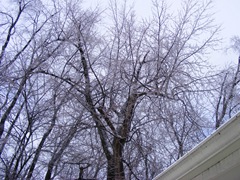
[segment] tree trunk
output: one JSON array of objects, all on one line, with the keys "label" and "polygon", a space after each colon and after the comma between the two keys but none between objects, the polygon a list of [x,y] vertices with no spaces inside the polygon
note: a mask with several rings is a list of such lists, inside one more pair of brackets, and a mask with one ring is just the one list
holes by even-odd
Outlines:
[{"label": "tree trunk", "polygon": [[15,105],[16,104],[19,97],[21,93],[24,88],[25,83],[26,84],[28,77],[30,73],[27,73],[23,78],[21,81],[17,91],[13,98],[13,99],[9,106],[3,115],[0,121],[0,138],[1,138],[4,131],[5,122],[10,114]]},{"label": "tree trunk", "polygon": [[43,136],[39,145],[37,149],[34,157],[32,161],[32,163],[29,169],[28,174],[26,179],[29,180],[32,178],[32,175],[36,165],[39,157],[42,150],[42,148],[47,138],[51,132],[55,124],[55,117],[53,118],[54,120],[52,121],[54,121],[48,129]]},{"label": "tree trunk", "polygon": [[126,141],[120,138],[116,137],[115,136],[113,143],[113,148],[112,146],[113,152],[113,154],[109,160],[108,158],[107,179],[108,180],[124,180],[125,178],[123,162],[122,158],[123,160],[122,154],[125,142]]},{"label": "tree trunk", "polygon": [[48,169],[45,177],[45,180],[50,180],[51,178],[53,168],[56,163],[61,157],[66,148],[67,148],[71,141],[78,129],[80,121],[77,121],[75,125],[71,127],[66,138],[63,142],[59,150],[53,154],[53,156],[48,165]]},{"label": "tree trunk", "polygon": [[45,176],[45,180],[51,180],[51,178],[53,167],[54,164],[52,163],[48,165],[48,169],[47,172]]}]

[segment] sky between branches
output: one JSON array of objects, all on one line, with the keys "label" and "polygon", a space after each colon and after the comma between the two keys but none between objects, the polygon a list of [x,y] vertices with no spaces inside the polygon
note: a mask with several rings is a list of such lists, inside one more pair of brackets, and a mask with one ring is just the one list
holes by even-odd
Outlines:
[{"label": "sky between branches", "polygon": [[[209,58],[210,63],[217,66],[221,67],[232,63],[237,64],[239,54],[238,54],[230,49],[229,48],[231,44],[231,38],[234,36],[240,36],[240,22],[239,24],[240,16],[239,10],[240,6],[240,0],[213,0],[213,6],[212,10],[214,14],[215,23],[221,25],[221,31],[219,34],[219,38],[221,38],[221,42],[219,44],[218,50],[214,50],[210,53]],[[134,4],[134,9],[138,17],[146,18],[151,14],[152,0],[127,0],[128,5]],[[94,7],[98,4],[101,9],[107,8],[109,0],[85,0],[84,2],[87,7]],[[166,0],[170,7],[174,9],[179,7],[181,0]],[[120,3],[125,0],[116,0]],[[199,1],[205,1],[201,0]]]}]

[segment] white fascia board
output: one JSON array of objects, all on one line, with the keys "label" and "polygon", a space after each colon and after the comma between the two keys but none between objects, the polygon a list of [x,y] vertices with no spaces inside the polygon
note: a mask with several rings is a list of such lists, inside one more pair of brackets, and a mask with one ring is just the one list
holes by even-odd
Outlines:
[{"label": "white fascia board", "polygon": [[[223,125],[212,134],[200,143],[194,148],[160,174],[152,180],[190,180],[208,169],[240,148],[240,111],[232,118]],[[240,156],[239,161],[240,163]]]}]

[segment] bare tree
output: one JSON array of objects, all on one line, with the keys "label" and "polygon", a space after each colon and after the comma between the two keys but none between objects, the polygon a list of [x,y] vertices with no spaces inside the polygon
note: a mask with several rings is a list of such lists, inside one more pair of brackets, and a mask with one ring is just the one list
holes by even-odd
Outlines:
[{"label": "bare tree", "polygon": [[[6,94],[6,98],[3,103],[6,107],[1,106],[2,111],[0,125],[0,138],[4,131],[4,126],[7,119],[17,102],[21,93],[22,92],[27,81],[36,69],[40,67],[41,64],[49,58],[48,56],[55,52],[58,49],[52,44],[49,52],[43,52],[38,57],[37,52],[38,48],[49,49],[46,39],[44,40],[38,38],[40,37],[36,37],[49,20],[48,16],[44,17],[40,16],[37,12],[31,9],[34,5],[29,1],[20,1],[17,3],[18,7],[17,17],[15,18],[7,12],[1,12],[5,16],[10,17],[11,21],[6,23],[8,30],[5,41],[2,47],[1,56],[1,79],[5,79],[4,82],[7,80],[7,88],[1,93]],[[13,49],[9,48],[9,51],[7,48],[9,45],[11,39],[16,34],[16,40],[20,42],[21,46],[19,46],[16,42],[12,41],[12,45],[16,47],[16,51],[15,54],[10,53],[5,56],[7,50],[12,53]],[[18,29],[17,24],[20,18],[21,17],[30,19],[29,24],[26,24],[25,29],[21,29],[21,25]],[[30,9],[29,11],[34,14],[27,14],[30,16],[26,17],[23,16],[24,11],[28,12],[28,8]],[[28,49],[31,53],[27,54]],[[18,35],[23,32],[22,36]],[[18,85],[15,87],[16,83]],[[11,98],[9,99],[11,93]],[[23,57],[25,58],[23,61]],[[38,8],[41,9],[41,7]]]},{"label": "bare tree", "polygon": [[231,118],[239,109],[239,104],[238,99],[239,93],[238,93],[240,78],[239,80],[240,70],[240,64],[239,61],[236,67],[230,67],[222,71],[217,78],[216,81],[219,85],[219,88],[216,84],[215,86],[218,87],[217,92],[214,93],[215,97],[216,103],[213,105],[215,109],[215,116],[214,114],[215,120],[215,129],[219,128],[226,120],[227,119]]},{"label": "bare tree", "polygon": [[[99,37],[101,36],[94,31],[94,25],[97,21],[98,14],[94,13],[90,14],[82,13],[88,16],[84,19],[82,14],[76,13],[75,7],[71,9],[71,20],[73,24],[71,31],[75,34],[70,34],[68,40],[78,55],[81,66],[74,66],[83,79],[81,86],[75,85],[79,93],[83,95],[85,99],[82,102],[90,113],[95,123],[108,164],[107,175],[107,179],[125,179],[124,164],[124,148],[128,140],[131,136],[131,129],[137,112],[136,110],[144,98],[151,97],[151,98],[178,99],[183,92],[188,91],[195,91],[192,86],[202,79],[198,74],[202,68],[200,56],[204,52],[206,48],[213,45],[216,41],[213,36],[218,32],[218,28],[212,25],[212,20],[207,13],[208,8],[210,4],[200,4],[196,2],[186,2],[183,7],[183,11],[178,14],[178,21],[173,21],[167,18],[166,10],[156,3],[158,19],[150,23],[145,22],[144,24],[138,25],[131,10],[127,9],[126,5],[119,9],[114,1],[111,5],[113,21],[113,26],[108,29],[108,37],[105,37],[106,45],[100,46],[100,50],[92,50],[93,47],[99,48],[96,44],[103,42],[97,39],[93,40],[92,36]],[[197,38],[203,31],[207,36],[201,42],[197,42],[193,46],[193,40]],[[101,52],[97,55],[93,52]],[[194,73],[190,72],[190,68]]]},{"label": "bare tree", "polygon": [[[48,2],[53,6],[46,7],[39,1],[18,1],[19,10],[16,17],[2,10],[1,15],[8,21],[0,23],[9,29],[4,37],[0,59],[1,76],[4,81],[0,82],[6,88],[0,91],[1,103],[1,124],[0,135],[4,141],[1,145],[1,152],[11,146],[14,150],[12,154],[4,154],[1,158],[1,167],[5,173],[3,177],[10,178],[40,178],[51,179],[59,177],[64,178],[76,176],[80,178],[84,175],[91,178],[124,179],[150,179],[159,172],[157,164],[161,165],[161,170],[180,157],[188,150],[196,139],[201,139],[203,135],[200,123],[202,117],[196,109],[200,92],[207,90],[203,84],[206,78],[201,72],[205,66],[204,53],[218,41],[215,37],[219,29],[214,23],[209,10],[211,3],[188,0],[183,3],[181,9],[175,14],[171,14],[165,1],[153,1],[153,17],[148,20],[139,20],[126,2],[120,4],[115,1],[110,1],[110,6],[105,14],[98,9],[84,10],[79,1],[55,1]],[[21,36],[22,28],[17,26],[23,14],[27,21],[27,33]],[[19,45],[12,40],[14,36],[23,43]],[[108,20],[106,27],[102,16]],[[164,164],[162,158],[169,159]],[[157,152],[158,147],[163,153]],[[169,147],[174,147],[172,153]],[[28,10],[36,14],[31,15]]]}]

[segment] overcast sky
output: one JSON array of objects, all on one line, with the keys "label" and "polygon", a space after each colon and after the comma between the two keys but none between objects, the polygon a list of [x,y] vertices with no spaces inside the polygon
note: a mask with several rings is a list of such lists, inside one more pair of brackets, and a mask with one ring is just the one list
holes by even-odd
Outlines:
[{"label": "overcast sky", "polygon": [[[222,38],[222,42],[223,43],[219,44],[219,48],[223,48],[221,50],[217,51],[213,51],[211,54],[210,62],[215,65],[219,65],[221,66],[231,63],[229,62],[237,63],[239,55],[235,52],[233,52],[230,50],[226,50],[230,45],[230,41],[231,37],[236,36],[240,36],[240,0],[213,0],[213,12],[215,12],[215,19],[217,24],[221,25],[222,29],[219,37]],[[134,2],[137,15],[148,16],[146,15],[150,14],[151,8],[151,0],[127,0],[127,2]],[[89,5],[94,6],[98,4],[99,4],[101,8],[103,8],[108,5],[109,0],[85,0]],[[181,1],[182,0],[167,0],[166,2],[170,3],[172,7],[173,6],[177,6]],[[121,2],[124,0],[117,0],[117,2]]]},{"label": "overcast sky", "polygon": [[[214,2],[215,8],[214,6],[214,11],[216,11],[216,22],[222,25],[221,37],[223,38],[222,47],[224,49],[230,45],[230,41],[231,37],[236,36],[240,36],[240,10],[240,1],[238,0],[213,0]],[[217,53],[215,53],[216,59],[214,59],[214,61],[218,61],[218,59],[226,63],[229,61],[233,61],[233,62],[237,63],[238,57],[239,55],[230,51],[226,52],[222,51]]]}]

